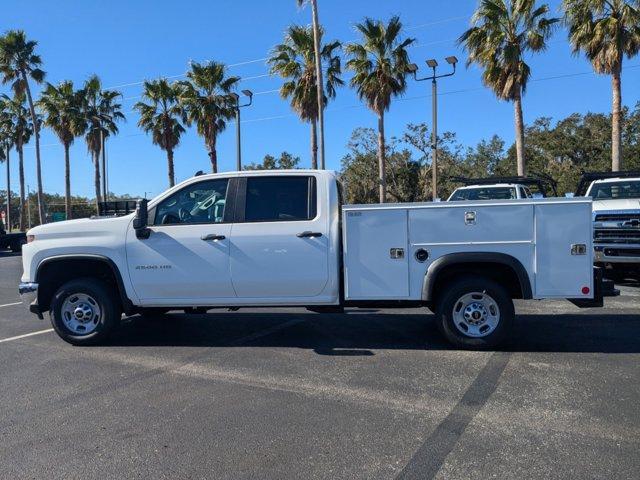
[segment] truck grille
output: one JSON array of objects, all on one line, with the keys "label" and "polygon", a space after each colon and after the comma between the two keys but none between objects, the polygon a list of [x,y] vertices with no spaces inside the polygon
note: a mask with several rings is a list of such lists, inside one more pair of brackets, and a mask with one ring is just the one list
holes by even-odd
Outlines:
[{"label": "truck grille", "polygon": [[640,245],[640,210],[633,210],[631,211],[619,211],[599,212],[594,215],[594,244]]},{"label": "truck grille", "polygon": [[636,221],[640,222],[640,212],[635,213],[623,213],[619,214],[615,213],[608,213],[596,214],[595,219],[596,222],[625,222],[629,221],[631,222]]},{"label": "truck grille", "polygon": [[594,233],[594,243],[611,243],[634,244],[640,244],[640,229],[608,229],[606,230],[596,229]]}]

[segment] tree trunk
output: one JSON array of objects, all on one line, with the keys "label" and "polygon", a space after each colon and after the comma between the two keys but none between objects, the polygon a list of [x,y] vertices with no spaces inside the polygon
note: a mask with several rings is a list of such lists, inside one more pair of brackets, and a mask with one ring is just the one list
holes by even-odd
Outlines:
[{"label": "tree trunk", "polygon": [[174,166],[174,154],[172,149],[167,149],[166,153],[167,153],[168,170],[169,188],[173,187],[175,185]]},{"label": "tree trunk", "polygon": [[21,72],[25,86],[30,112],[33,124],[35,142],[36,162],[37,188],[38,210],[40,224],[44,224],[46,219],[43,192],[41,168],[40,143],[40,130],[28,81],[25,72]]},{"label": "tree trunk", "polygon": [[521,92],[518,92],[516,97],[514,100],[515,133],[516,152],[517,162],[517,176],[525,176],[525,165],[524,142],[524,127],[522,107],[522,103]]},{"label": "tree trunk", "polygon": [[315,120],[311,120],[311,168],[314,169],[318,168],[317,156],[318,152],[317,135],[317,124]]},{"label": "tree trunk", "polygon": [[218,169],[217,160],[216,139],[215,136],[210,142],[210,146],[209,155],[212,169],[212,173],[217,173]]},{"label": "tree trunk", "polygon": [[312,12],[312,18],[314,37],[315,68],[316,72],[317,86],[316,90],[317,94],[318,115],[319,137],[320,167],[325,170],[324,126],[324,90],[322,70],[322,65],[320,51],[320,29],[318,17],[318,11],[317,0],[311,0]]},{"label": "tree trunk", "polygon": [[19,158],[19,174],[20,206],[20,230],[24,232],[26,225],[26,211],[25,190],[25,186],[24,169],[22,139],[20,138],[17,144],[16,148],[18,152]]},{"label": "tree trunk", "polygon": [[99,206],[102,200],[101,195],[100,158],[100,149],[92,152],[93,156],[94,170],[94,181],[96,200],[96,209],[98,216],[100,212]]},{"label": "tree trunk", "polygon": [[6,159],[5,157],[6,165],[6,181],[7,185],[6,200],[6,210],[5,225],[5,229],[9,234],[11,231],[11,216],[10,212],[11,208],[11,198],[10,175],[10,147],[7,146],[6,151]]},{"label": "tree trunk", "polygon": [[70,185],[70,156],[69,151],[70,145],[67,143],[64,144],[65,162],[65,211],[66,219],[68,220],[72,218],[72,213]]},{"label": "tree trunk", "polygon": [[621,75],[619,70],[612,74],[612,171],[618,171],[622,168],[621,155],[621,126],[622,120],[621,91]]},{"label": "tree trunk", "polygon": [[379,190],[379,203],[385,203],[386,199],[386,186],[385,155],[385,145],[384,122],[384,112],[380,112],[378,118],[378,144]]}]

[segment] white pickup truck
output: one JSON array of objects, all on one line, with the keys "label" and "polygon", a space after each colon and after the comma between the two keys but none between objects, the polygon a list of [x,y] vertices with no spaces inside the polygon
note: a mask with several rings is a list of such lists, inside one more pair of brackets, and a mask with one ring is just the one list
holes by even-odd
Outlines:
[{"label": "white pickup truck", "polygon": [[640,278],[640,172],[594,172],[583,174],[578,189],[578,194],[592,197],[593,203],[595,264],[604,267],[605,275],[617,280],[622,280],[628,276]]},{"label": "white pickup truck", "polygon": [[140,200],[136,213],[121,217],[83,219],[38,226],[28,232],[28,244],[23,247],[23,274],[19,290],[37,316],[49,311],[54,329],[65,341],[80,345],[102,342],[125,315],[170,311],[201,312],[215,308],[302,306],[314,311],[341,311],[346,307],[427,307],[435,312],[438,326],[447,339],[458,346],[475,348],[492,347],[506,338],[515,320],[513,299],[567,298],[583,306],[602,306],[599,270],[593,268],[591,200],[587,198],[363,205],[341,205],[341,186],[334,171],[295,170],[239,172],[197,176],[186,180],[150,201]]}]

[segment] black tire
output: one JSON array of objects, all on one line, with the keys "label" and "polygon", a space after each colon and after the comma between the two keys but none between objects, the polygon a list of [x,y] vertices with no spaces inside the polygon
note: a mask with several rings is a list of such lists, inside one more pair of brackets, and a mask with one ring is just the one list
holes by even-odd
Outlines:
[{"label": "black tire", "polygon": [[[57,290],[51,301],[50,316],[52,325],[59,336],[68,343],[80,346],[100,344],[106,340],[118,324],[121,316],[121,309],[120,300],[116,291],[104,282],[94,278],[82,278],[67,282]],[[69,329],[65,324],[62,317],[62,308],[66,299],[70,298],[75,294],[84,294],[94,299],[100,310],[100,315],[95,327],[90,333],[80,334]]]},{"label": "black tire", "polygon": [[[437,326],[446,339],[457,347],[469,349],[485,349],[492,348],[502,343],[509,335],[513,327],[515,316],[515,311],[513,302],[507,289],[494,281],[480,276],[466,276],[457,278],[441,287],[444,291],[438,300],[436,307]],[[492,332],[480,337],[467,335],[462,331],[464,324],[459,329],[456,325],[454,315],[454,308],[460,308],[460,301],[464,296],[474,292],[479,292],[491,298],[499,308],[499,320]]]}]

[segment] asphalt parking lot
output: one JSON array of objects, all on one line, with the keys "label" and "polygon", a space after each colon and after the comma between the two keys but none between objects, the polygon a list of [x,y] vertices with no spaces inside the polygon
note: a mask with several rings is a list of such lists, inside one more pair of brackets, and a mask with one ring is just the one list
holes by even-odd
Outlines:
[{"label": "asphalt parking lot", "polygon": [[519,302],[516,338],[504,351],[474,352],[452,350],[440,337],[427,313],[413,310],[354,311],[343,315],[319,315],[300,310],[271,309],[191,315],[172,314],[152,320],[128,319],[108,346],[82,348],[69,346],[52,333],[48,321],[40,321],[16,303],[21,257],[0,253],[0,477],[4,479],[84,479],[101,478],[203,479],[207,478],[312,479],[589,478],[637,479],[640,471],[640,286],[622,285],[623,296],[608,301],[606,309],[580,310],[567,302]]}]

